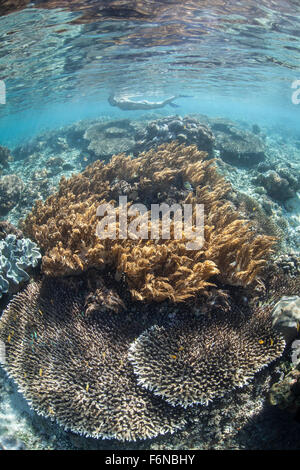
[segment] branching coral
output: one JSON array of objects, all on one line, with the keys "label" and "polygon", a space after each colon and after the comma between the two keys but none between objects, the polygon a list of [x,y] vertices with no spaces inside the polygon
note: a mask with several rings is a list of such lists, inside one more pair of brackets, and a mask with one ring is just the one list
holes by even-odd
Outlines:
[{"label": "branching coral", "polygon": [[[116,156],[107,164],[97,161],[80,174],[61,181],[58,193],[48,198],[45,203],[39,202],[23,223],[24,232],[39,244],[45,253],[42,266],[46,275],[59,276],[81,273],[91,268],[102,269],[107,267],[119,277],[124,275],[134,300],[164,300],[183,301],[205,290],[211,283],[211,278],[217,274],[224,283],[246,286],[256,280],[270,253],[275,238],[257,234],[249,221],[241,219],[238,213],[226,199],[231,187],[217,171],[213,160],[206,160],[207,153],[198,151],[195,146],[187,146],[171,143],[145,153],[134,159],[121,154]],[[179,204],[204,204],[205,215],[204,244],[200,249],[186,250],[188,234],[183,231],[182,239],[174,237],[169,239],[100,239],[96,234],[97,219],[96,210],[100,203],[115,201],[122,193],[125,185],[130,205],[133,201],[145,204],[159,203],[171,200]],[[176,220],[171,220],[171,235],[176,233]],[[148,234],[153,226],[149,221]],[[117,236],[120,227],[117,223]]]},{"label": "branching coral", "polygon": [[207,404],[214,399],[221,397],[235,388],[243,386],[249,382],[260,369],[282,355],[285,345],[283,338],[272,329],[270,317],[270,308],[258,308],[250,318],[242,318],[232,312],[228,315],[216,314],[208,316],[204,315],[198,320],[192,319],[176,322],[168,327],[155,325],[138,337],[132,344],[129,351],[129,358],[133,365],[139,384],[165,399],[171,404],[185,406],[197,404]]},{"label": "branching coral", "polygon": [[4,367],[11,377],[15,380],[26,399],[38,413],[56,420],[67,429],[89,436],[132,440],[149,438],[182,428],[186,423],[182,409],[175,409],[159,398],[138,386],[131,366],[127,359],[127,352],[130,342],[143,331],[145,324],[134,316],[128,316],[124,322],[124,314],[87,311],[85,305],[87,292],[79,281],[72,283],[68,281],[48,279],[41,284],[32,283],[21,293],[17,294],[4,312],[0,322],[0,339],[5,345],[6,354]]}]

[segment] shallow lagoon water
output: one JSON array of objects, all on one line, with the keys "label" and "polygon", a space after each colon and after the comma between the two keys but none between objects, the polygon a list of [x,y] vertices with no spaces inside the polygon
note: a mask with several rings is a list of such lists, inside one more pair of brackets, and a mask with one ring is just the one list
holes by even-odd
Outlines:
[{"label": "shallow lagoon water", "polygon": [[[171,134],[172,122],[180,122],[184,135],[191,122],[195,127],[208,126],[215,140],[208,156],[217,158],[218,169],[230,182],[246,206],[252,210],[251,220],[255,222],[262,216],[267,234],[280,236],[280,245],[276,250],[274,265],[295,279],[299,278],[300,190],[300,144],[298,91],[300,78],[299,5],[289,0],[278,2],[210,2],[132,2],[127,6],[115,0],[108,8],[107,2],[76,1],[69,4],[49,0],[15,5],[10,2],[0,18],[0,78],[6,86],[5,103],[0,104],[0,145],[9,149],[10,157],[2,167],[0,178],[1,220],[17,225],[31,210],[36,199],[44,200],[56,192],[61,177],[79,173],[99,159],[107,162],[128,143],[127,154],[134,155],[176,138],[180,133]],[[159,436],[151,440],[132,442],[87,438],[66,430],[48,418],[41,417],[32,410],[2,369],[0,373],[0,448],[9,449],[292,449],[299,449],[299,412],[271,406],[267,397],[273,382],[282,379],[290,365],[290,352],[288,348],[276,371],[264,369],[253,382],[232,397],[227,396],[213,407],[195,412],[186,428],[171,435]],[[174,104],[155,109],[123,110],[108,103],[109,95],[125,100],[159,102],[175,94]],[[262,160],[249,161],[247,155],[253,151],[254,143],[264,149]],[[1,297],[3,311],[20,287],[16,287]],[[30,272],[32,282],[41,275],[39,267]],[[233,141],[242,141],[244,150],[234,148]],[[99,127],[96,137],[89,129]],[[185,143],[194,143],[187,133]],[[158,133],[151,134],[154,125]]]}]

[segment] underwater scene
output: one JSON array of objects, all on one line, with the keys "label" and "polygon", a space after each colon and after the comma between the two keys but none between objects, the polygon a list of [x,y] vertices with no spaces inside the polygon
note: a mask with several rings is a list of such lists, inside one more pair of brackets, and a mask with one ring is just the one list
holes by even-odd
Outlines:
[{"label": "underwater scene", "polygon": [[186,0],[73,0],[0,0],[0,450],[155,450],[300,450],[300,3],[296,0]]}]

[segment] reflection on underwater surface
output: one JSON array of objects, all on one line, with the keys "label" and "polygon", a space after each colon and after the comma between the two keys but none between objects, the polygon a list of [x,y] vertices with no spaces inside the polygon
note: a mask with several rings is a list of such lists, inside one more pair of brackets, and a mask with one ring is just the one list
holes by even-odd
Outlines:
[{"label": "reflection on underwater surface", "polygon": [[[291,104],[291,82],[296,79],[299,66],[298,23],[299,6],[290,1],[278,2],[219,2],[208,5],[197,2],[143,2],[141,20],[132,17],[129,9],[121,10],[127,3],[109,1],[110,11],[118,11],[120,16],[109,14],[106,10],[108,2],[62,2],[31,2],[29,7],[18,12],[0,18],[0,28],[2,40],[0,47],[1,65],[1,78],[6,82],[8,99],[7,106],[0,106],[0,114],[6,116],[28,110],[23,120],[36,111],[35,122],[40,113],[44,114],[47,108],[52,108],[45,119],[54,120],[54,113],[59,120],[60,110],[52,109],[53,104],[75,106],[69,113],[76,120],[85,117],[88,112],[87,108],[96,108],[101,115],[112,112],[105,101],[111,92],[130,97],[157,99],[179,93],[195,97],[182,104],[183,112],[206,112],[211,108],[216,115],[224,114],[234,118],[234,113],[245,114],[246,108],[256,107],[255,112],[271,122],[278,114],[284,121],[289,114],[291,123],[296,119],[296,107]],[[86,24],[75,21],[94,9],[103,10],[100,19],[93,13],[90,23]],[[141,9],[139,2],[131,2],[132,11]]]},{"label": "reflection on underwater surface", "polygon": [[[0,1],[0,78],[5,99],[0,100],[0,263],[0,346],[6,369],[34,409],[79,433],[100,438],[96,440],[76,435],[35,414],[0,370],[0,448],[210,449],[299,448],[299,392],[299,363],[290,361],[297,351],[297,339],[291,347],[281,328],[287,326],[293,338],[299,336],[300,214],[300,141],[297,97],[299,81],[299,4],[293,0],[231,1],[86,1],[40,0],[34,1]],[[187,254],[179,240],[141,240],[137,247],[132,240],[100,241],[95,237],[96,207],[99,202],[117,201],[122,194],[131,203],[145,204],[203,203],[206,208],[205,247]],[[102,437],[119,439],[106,442]]]}]

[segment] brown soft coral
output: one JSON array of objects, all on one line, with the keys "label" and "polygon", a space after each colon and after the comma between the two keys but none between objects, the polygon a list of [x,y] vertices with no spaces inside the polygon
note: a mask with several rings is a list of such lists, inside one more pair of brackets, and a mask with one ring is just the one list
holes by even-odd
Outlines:
[{"label": "brown soft coral", "polygon": [[[196,146],[187,146],[170,143],[145,153],[134,159],[123,154],[115,156],[108,165],[98,161],[91,165],[82,173],[61,181],[58,193],[48,198],[45,203],[39,202],[23,223],[24,232],[36,241],[44,251],[43,268],[46,275],[59,276],[79,273],[94,268],[101,270],[107,268],[115,273],[116,278],[124,277],[134,299],[162,301],[167,298],[175,302],[183,301],[207,289],[211,276],[218,275],[224,283],[246,286],[256,280],[270,253],[275,239],[264,235],[258,235],[248,221],[240,218],[238,213],[226,197],[231,189],[230,185],[217,171],[213,160],[206,160],[207,154],[197,150]],[[96,214],[97,207],[103,202],[113,202],[119,195],[128,195],[129,205],[137,201],[145,204],[158,203],[171,200],[179,204],[204,204],[205,216],[204,243],[200,250],[186,250],[187,235],[183,233],[182,239],[161,239],[100,239],[96,234],[96,227],[99,220]],[[174,219],[171,223],[171,236],[176,230]],[[151,222],[147,222],[148,234],[151,229]]]}]

